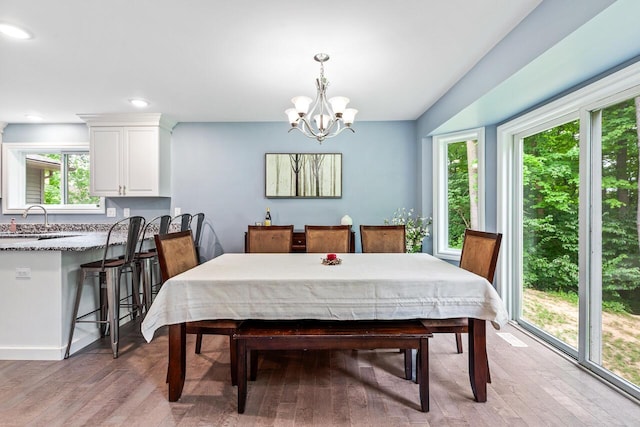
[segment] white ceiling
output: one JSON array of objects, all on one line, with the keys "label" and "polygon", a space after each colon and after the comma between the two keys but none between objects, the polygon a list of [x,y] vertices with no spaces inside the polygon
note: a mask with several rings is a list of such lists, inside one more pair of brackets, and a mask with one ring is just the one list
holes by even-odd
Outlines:
[{"label": "white ceiling", "polygon": [[320,2],[284,0],[189,0],[0,0],[0,22],[20,25],[35,36],[30,40],[16,41],[0,35],[0,122],[28,123],[27,114],[40,114],[46,123],[80,123],[77,113],[138,112],[127,100],[138,96],[150,101],[149,112],[160,112],[179,122],[208,121],[284,121],[290,98],[296,95],[315,96],[314,80],[320,71],[312,56],[321,51],[331,55],[324,72],[330,82],[329,96],[342,95],[352,98],[351,106],[360,110],[356,120],[413,120],[419,117],[539,4],[542,0],[350,0],[327,0]]}]

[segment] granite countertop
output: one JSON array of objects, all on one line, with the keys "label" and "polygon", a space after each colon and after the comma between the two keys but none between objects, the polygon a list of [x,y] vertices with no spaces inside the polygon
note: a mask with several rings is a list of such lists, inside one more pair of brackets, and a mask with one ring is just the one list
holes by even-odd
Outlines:
[{"label": "granite countertop", "polygon": [[[16,232],[10,232],[6,224],[1,224],[0,229],[0,251],[81,251],[104,248],[108,231],[110,224],[53,224],[46,228],[42,225],[28,224],[19,224]],[[124,244],[127,236],[125,232],[115,232],[111,234],[110,246]]]}]

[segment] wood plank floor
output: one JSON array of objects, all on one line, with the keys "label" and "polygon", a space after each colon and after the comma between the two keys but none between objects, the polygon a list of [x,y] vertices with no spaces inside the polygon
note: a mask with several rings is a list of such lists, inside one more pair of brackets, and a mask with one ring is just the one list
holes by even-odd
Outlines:
[{"label": "wood plank floor", "polygon": [[226,337],[205,336],[201,356],[192,352],[194,341],[190,335],[187,376],[183,396],[179,402],[168,403],[165,383],[167,338],[164,332],[147,344],[135,327],[124,328],[119,359],[113,359],[106,339],[64,361],[0,361],[0,426],[377,426],[606,426],[640,426],[640,405],[615,391],[569,361],[509,325],[501,332],[511,333],[527,344],[525,348],[513,347],[488,328],[489,354],[493,383],[489,385],[487,403],[474,403],[468,379],[467,355],[456,355],[453,334],[436,335],[430,342],[431,408],[429,413],[419,412],[418,385],[403,379],[402,355],[394,351],[301,351],[265,353],[261,359],[257,382],[249,382],[246,412],[240,416],[236,411],[237,390],[230,385],[228,342]]}]

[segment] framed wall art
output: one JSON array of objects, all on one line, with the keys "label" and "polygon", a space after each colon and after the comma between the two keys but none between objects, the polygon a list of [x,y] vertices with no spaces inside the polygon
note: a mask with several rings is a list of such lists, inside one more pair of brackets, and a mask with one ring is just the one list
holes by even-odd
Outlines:
[{"label": "framed wall art", "polygon": [[265,197],[270,198],[342,198],[342,153],[265,153]]}]

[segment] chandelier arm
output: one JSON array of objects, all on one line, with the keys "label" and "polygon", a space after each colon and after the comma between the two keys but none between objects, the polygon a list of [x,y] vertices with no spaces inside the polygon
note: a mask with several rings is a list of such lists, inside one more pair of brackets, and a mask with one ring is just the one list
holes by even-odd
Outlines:
[{"label": "chandelier arm", "polygon": [[338,135],[344,131],[345,130],[349,130],[353,133],[355,133],[355,130],[349,127],[345,127],[347,126],[341,128],[333,134],[327,135],[323,138],[326,139],[332,138]]},{"label": "chandelier arm", "polygon": [[298,123],[299,123],[297,128],[304,134],[306,135],[314,138],[318,136],[317,135],[316,131],[315,133],[309,122],[306,116],[300,118]]},{"label": "chandelier arm", "polygon": [[292,130],[296,130],[300,131],[303,135],[309,138],[315,139],[319,138],[315,136],[305,132],[298,127],[291,127],[288,132],[291,132]]}]

